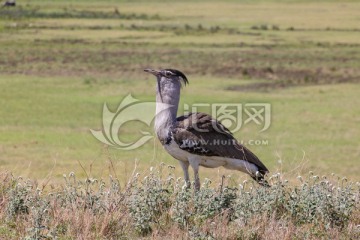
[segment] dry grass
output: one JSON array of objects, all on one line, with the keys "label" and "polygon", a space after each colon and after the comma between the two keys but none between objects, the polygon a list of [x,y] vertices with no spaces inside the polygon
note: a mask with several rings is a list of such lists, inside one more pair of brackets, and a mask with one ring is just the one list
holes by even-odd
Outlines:
[{"label": "dry grass", "polygon": [[160,166],[152,169],[146,177],[138,173],[133,175],[127,184],[121,184],[116,179],[110,178],[110,184],[106,185],[102,180],[90,179],[78,180],[73,172],[64,177],[65,184],[58,185],[45,184],[41,186],[35,181],[16,178],[8,173],[1,174],[0,239],[12,239],[16,238],[35,239],[130,239],[138,238],[155,239],[334,239],[358,239],[360,235],[359,223],[360,185],[335,177],[321,179],[311,173],[303,179],[299,176],[297,184],[290,184],[280,175],[273,175],[268,180],[273,184],[269,190],[252,184],[254,182],[245,182],[236,187],[229,187],[227,181],[212,184],[209,180],[205,181],[200,191],[196,193],[183,187],[183,180],[174,178],[173,167]]}]

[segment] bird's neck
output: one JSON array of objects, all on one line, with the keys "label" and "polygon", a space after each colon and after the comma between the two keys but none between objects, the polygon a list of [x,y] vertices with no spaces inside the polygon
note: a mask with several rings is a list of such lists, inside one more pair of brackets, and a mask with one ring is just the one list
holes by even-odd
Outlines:
[{"label": "bird's neck", "polygon": [[176,122],[176,118],[178,107],[180,96],[180,87],[162,86],[163,87],[160,91],[160,88],[157,89],[156,102],[155,130],[158,137],[161,143],[164,144],[169,136],[169,132],[172,127]]}]

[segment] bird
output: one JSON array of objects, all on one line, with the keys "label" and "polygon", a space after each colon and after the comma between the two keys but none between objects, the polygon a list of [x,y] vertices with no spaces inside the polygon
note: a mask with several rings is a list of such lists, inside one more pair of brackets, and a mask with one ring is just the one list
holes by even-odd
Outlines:
[{"label": "bird", "polygon": [[15,7],[16,5],[16,0],[7,0],[4,2],[2,7]]},{"label": "bird", "polygon": [[199,167],[216,168],[221,166],[227,169],[236,170],[243,172],[249,175],[262,186],[269,187],[268,182],[263,178],[269,171],[256,155],[243,145],[238,142],[230,131],[225,126],[208,114],[199,112],[192,112],[185,115],[177,117],[177,113],[180,99],[180,91],[183,85],[189,84],[187,77],[181,71],[174,69],[163,69],[159,70],[147,68],[143,71],[154,75],[157,81],[156,85],[156,109],[154,125],[155,132],[160,142],[166,151],[174,158],[178,160],[183,171],[185,183],[187,188],[191,187],[189,172],[189,165],[193,169],[194,175],[194,188],[197,192],[200,188]]}]

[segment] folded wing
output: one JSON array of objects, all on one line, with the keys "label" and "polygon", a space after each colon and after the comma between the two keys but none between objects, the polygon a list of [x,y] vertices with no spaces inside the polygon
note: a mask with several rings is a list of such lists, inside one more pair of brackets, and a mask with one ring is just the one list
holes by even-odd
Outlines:
[{"label": "folded wing", "polygon": [[237,141],[233,136],[231,132],[219,122],[211,117],[210,115],[203,113],[190,113],[190,114],[177,118],[177,123],[172,130],[172,134],[174,141],[178,144],[181,149],[195,154],[207,156],[219,156],[231,158],[248,161],[248,162],[256,165],[260,173],[264,175],[269,172],[265,165],[259,160],[259,158],[248,149]]}]

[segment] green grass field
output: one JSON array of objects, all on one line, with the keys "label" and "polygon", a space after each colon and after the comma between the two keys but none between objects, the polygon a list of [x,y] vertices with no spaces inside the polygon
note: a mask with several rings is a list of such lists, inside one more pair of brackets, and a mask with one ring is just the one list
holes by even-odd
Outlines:
[{"label": "green grass field", "polygon": [[[254,139],[269,140],[267,145],[249,146],[269,168],[271,173],[282,172],[290,178],[311,170],[319,174],[335,173],[358,181],[360,150],[360,99],[360,59],[359,16],[360,6],[359,2],[263,1],[203,1],[176,3],[164,1],[149,2],[119,1],[18,1],[17,8],[0,8],[0,170],[36,179],[58,181],[64,173],[76,172],[78,176],[85,176],[84,168],[88,174],[99,178],[114,174],[124,180],[130,176],[137,160],[139,172],[162,162],[177,166],[177,162],[167,155],[156,139],[133,151],[123,151],[104,146],[92,136],[89,129],[100,129],[103,103],[108,102],[113,111],[128,92],[143,101],[154,100],[156,81],[142,71],[145,67],[162,68],[170,67],[185,71],[191,84],[183,90],[181,103],[250,103],[255,102],[272,103],[272,127],[260,134],[253,125],[234,134],[239,139]],[[221,169],[202,169],[201,177],[211,177],[231,174],[241,181],[248,178],[242,174]],[[138,126],[131,125],[120,133],[124,139],[140,137]],[[142,125],[142,130],[150,130]]]},{"label": "green grass field", "polygon": [[[17,0],[17,7],[0,7],[0,239],[275,239],[360,239],[359,185],[360,155],[360,1],[259,0],[255,1],[174,1],[68,0]],[[179,116],[187,109],[182,106],[203,103],[271,103],[271,125],[265,132],[259,132],[260,127],[253,123],[244,126],[233,135],[246,143],[256,139],[264,144],[247,145],[269,168],[270,188],[260,187],[245,174],[220,168],[200,170],[202,186],[198,193],[183,187],[182,172],[176,160],[169,156],[155,137],[136,150],[126,151],[112,148],[95,139],[89,129],[101,129],[104,102],[114,112],[127,94],[145,102],[155,100],[156,80],[142,71],[147,68],[177,68],[187,74],[190,84],[183,88]],[[119,132],[119,139],[128,142],[142,137],[141,131],[153,132],[153,127],[137,122],[128,122]],[[202,111],[211,112],[205,106]]]}]

